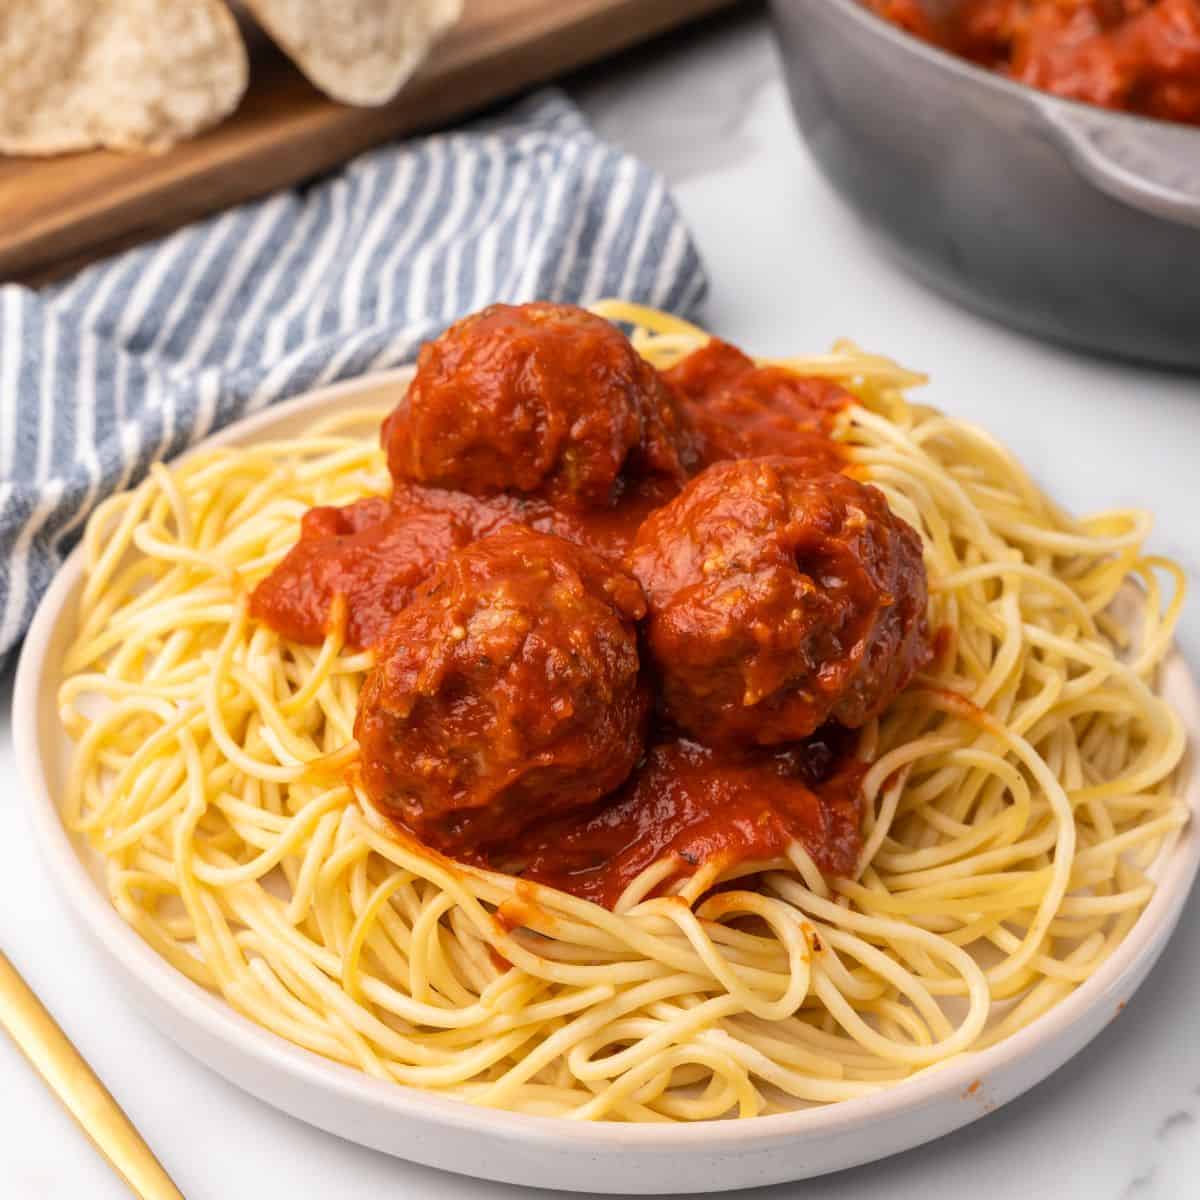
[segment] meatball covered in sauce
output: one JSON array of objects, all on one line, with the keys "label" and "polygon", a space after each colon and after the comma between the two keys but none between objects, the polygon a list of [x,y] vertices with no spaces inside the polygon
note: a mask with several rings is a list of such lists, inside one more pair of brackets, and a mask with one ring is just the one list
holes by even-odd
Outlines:
[{"label": "meatball covered in sauce", "polygon": [[681,478],[673,397],[654,368],[644,361],[621,332],[605,320],[575,306],[533,303],[519,306],[494,305],[459,322],[421,349],[415,376],[404,399],[385,424],[383,437],[392,477],[482,495],[499,492],[540,493],[560,504],[581,507],[609,505],[618,497],[623,473],[660,474]]},{"label": "meatball covered in sauce", "polygon": [[806,737],[828,719],[855,728],[882,710],[927,658],[926,581],[919,535],[891,512],[881,491],[843,475],[816,471],[801,460],[773,457],[718,463],[698,475],[676,499],[650,516],[639,531],[631,555],[631,565],[647,596],[646,643],[660,676],[662,702],[668,714],[695,737],[710,745],[774,745]]},{"label": "meatball covered in sauce", "polygon": [[374,804],[436,850],[459,856],[505,843],[531,825],[590,805],[623,782],[641,755],[650,696],[640,676],[635,622],[646,612],[641,589],[631,577],[580,546],[516,526],[486,538],[452,555],[421,587],[376,648],[375,664],[361,693],[355,731],[361,750],[363,787]]}]

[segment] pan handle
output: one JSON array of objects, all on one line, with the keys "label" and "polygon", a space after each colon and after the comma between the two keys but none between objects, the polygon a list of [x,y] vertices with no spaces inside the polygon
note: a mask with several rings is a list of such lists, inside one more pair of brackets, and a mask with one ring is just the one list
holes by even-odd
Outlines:
[{"label": "pan handle", "polygon": [[1089,111],[1057,100],[1038,98],[1037,106],[1050,135],[1080,175],[1108,195],[1132,207],[1169,221],[1200,228],[1200,129],[1163,121],[1116,119],[1102,110]]}]

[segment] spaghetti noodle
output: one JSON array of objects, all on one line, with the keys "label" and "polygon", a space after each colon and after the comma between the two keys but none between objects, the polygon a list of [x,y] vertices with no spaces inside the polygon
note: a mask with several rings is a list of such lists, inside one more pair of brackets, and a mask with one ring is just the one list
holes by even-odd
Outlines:
[{"label": "spaghetti noodle", "polygon": [[[1041,494],[1010,454],[983,432],[906,399],[920,377],[842,341],[830,353],[779,362],[796,373],[837,381],[855,396],[833,428],[855,475],[880,487],[894,512],[922,534],[933,628],[940,630],[937,657],[861,736],[865,843],[853,878],[825,879],[798,844],[773,862],[704,867],[682,880],[666,860],[642,870],[611,911],[558,890],[445,859],[398,833],[355,794],[353,720],[371,653],[346,648],[342,618],[318,647],[291,642],[249,617],[248,592],[292,547],[304,511],[386,492],[389,482],[374,430],[382,412],[340,412],[297,439],[196,453],[101,506],[86,530],[87,579],[59,705],[76,747],[63,815],[104,860],[110,897],[125,920],[174,966],[280,1037],[380,1078],[509,1109],[581,1119],[683,1121],[751,1115],[865,1095],[1003,1038],[1037,1018],[1092,974],[1129,931],[1154,890],[1147,869],[1188,820],[1171,784],[1186,743],[1182,725],[1154,687],[1182,600],[1183,580],[1175,564],[1143,553],[1149,518],[1126,510],[1074,520]],[[663,369],[706,343],[703,331],[667,315],[608,301],[596,311],[634,326],[634,347]]]}]

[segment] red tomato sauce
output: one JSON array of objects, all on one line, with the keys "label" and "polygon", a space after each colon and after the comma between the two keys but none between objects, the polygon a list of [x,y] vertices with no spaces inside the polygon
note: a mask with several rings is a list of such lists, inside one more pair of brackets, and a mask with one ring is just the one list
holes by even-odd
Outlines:
[{"label": "red tomato sauce", "polygon": [[423,506],[416,497],[398,493],[392,497],[368,497],[344,507],[316,507],[302,517],[299,540],[280,563],[251,593],[250,614],[293,641],[319,645],[327,631],[335,594],[346,600],[345,642],[352,647],[367,647],[384,634],[395,614],[408,604],[417,585],[426,578],[432,566],[481,535],[472,506],[463,504],[462,511]]},{"label": "red tomato sauce", "polygon": [[677,868],[669,878],[689,875],[704,863],[765,862],[782,857],[790,843],[799,842],[827,875],[848,875],[854,870],[861,845],[859,789],[866,765],[849,755],[852,739],[838,729],[786,751],[738,754],[712,750],[682,738],[658,742],[619,793],[593,814],[557,822],[509,848],[518,866],[523,862],[522,877],[612,907],[631,882],[647,867],[671,857]]},{"label": "red tomato sauce", "polygon": [[835,417],[853,401],[853,397],[837,384],[821,378],[803,377],[780,367],[760,367],[736,347],[716,338],[663,373],[680,399],[684,416],[692,432],[692,455],[695,467],[703,467],[719,461],[771,455],[800,458],[833,471],[841,470],[846,463],[840,445],[829,437]]},{"label": "red tomato sauce", "polygon": [[[502,844],[455,850],[459,860],[502,870],[610,906],[644,867],[669,857],[683,876],[705,863],[764,862],[781,857],[790,842],[799,841],[822,870],[835,875],[853,872],[861,845],[859,788],[866,766],[853,756],[858,735],[830,724],[803,742],[781,747],[713,750],[680,737],[660,717],[647,736],[645,752],[624,783],[582,811],[537,819]],[[469,494],[397,477],[391,497],[368,497],[342,508],[316,508],[304,515],[297,543],[251,594],[251,614],[294,641],[318,645],[328,632],[336,596],[345,601],[345,642],[353,648],[375,647],[431,574],[454,552],[503,529],[522,524],[581,544],[625,569],[635,536],[648,516],[678,495],[682,482],[655,462],[648,468],[624,470],[612,487],[608,504],[563,503],[561,481],[540,490]],[[672,430],[680,465],[692,475],[719,461],[774,455],[806,459],[817,470],[841,471],[847,464],[841,446],[830,437],[835,419],[854,398],[834,382],[800,377],[782,368],[760,367],[734,347],[715,340],[651,382],[669,398],[656,429]],[[522,905],[514,905],[496,916],[504,928],[521,923]]]},{"label": "red tomato sauce", "polygon": [[1200,0],[961,0],[945,15],[935,18],[923,0],[865,0],[873,11],[914,35],[1016,81],[1069,99],[1175,122],[1200,124]]},{"label": "red tomato sauce", "polygon": [[334,596],[340,592],[347,604],[346,644],[354,649],[371,646],[382,638],[396,614],[410,602],[417,586],[454,551],[517,523],[566,538],[618,562],[623,560],[642,521],[679,490],[665,477],[654,476],[628,484],[611,507],[592,509],[560,509],[543,498],[501,494],[483,497],[411,484],[396,484],[391,497],[370,497],[341,508],[320,506],[304,514],[298,542],[251,594],[250,613],[290,639],[305,644],[320,644],[328,631]]}]

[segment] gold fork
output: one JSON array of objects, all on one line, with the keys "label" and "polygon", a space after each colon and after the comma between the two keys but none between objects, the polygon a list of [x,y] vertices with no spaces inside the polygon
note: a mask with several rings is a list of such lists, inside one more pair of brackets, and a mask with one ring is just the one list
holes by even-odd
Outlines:
[{"label": "gold fork", "polygon": [[181,1193],[108,1091],[7,958],[0,951],[0,1023],[105,1158],[141,1200],[184,1200]]}]

